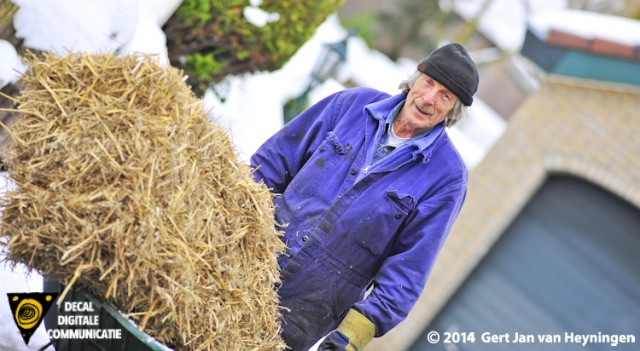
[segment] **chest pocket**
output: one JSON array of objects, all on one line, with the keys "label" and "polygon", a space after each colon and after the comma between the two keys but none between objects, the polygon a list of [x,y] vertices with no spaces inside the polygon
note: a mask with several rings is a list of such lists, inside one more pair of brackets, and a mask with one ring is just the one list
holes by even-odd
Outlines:
[{"label": "chest pocket", "polygon": [[382,200],[379,204],[372,204],[372,210],[367,214],[362,217],[352,236],[356,245],[363,249],[369,254],[377,257],[381,255],[392,241],[403,222],[415,207],[415,199],[409,194],[403,194],[396,190],[388,190]]},{"label": "chest pocket", "polygon": [[296,193],[308,197],[313,196],[321,185],[330,177],[333,167],[340,159],[345,154],[345,150],[337,136],[333,131],[327,133],[325,139],[296,176],[290,185]]}]

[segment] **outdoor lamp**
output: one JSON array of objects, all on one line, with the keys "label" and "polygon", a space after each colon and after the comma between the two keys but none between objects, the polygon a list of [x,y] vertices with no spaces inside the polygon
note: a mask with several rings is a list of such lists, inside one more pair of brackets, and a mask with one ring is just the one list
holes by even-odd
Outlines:
[{"label": "outdoor lamp", "polygon": [[347,51],[347,42],[349,38],[353,33],[349,32],[347,36],[339,42],[324,44],[311,73],[311,79],[305,91],[298,97],[289,100],[283,107],[284,117],[284,123],[287,123],[308,107],[308,95],[310,91],[330,78],[334,76],[340,66],[345,62]]},{"label": "outdoor lamp", "polygon": [[318,85],[323,83],[330,78],[334,76],[340,66],[345,62],[347,51],[347,41],[351,34],[350,34],[339,42],[324,44],[321,52],[311,74],[311,81],[307,90],[309,91]]}]

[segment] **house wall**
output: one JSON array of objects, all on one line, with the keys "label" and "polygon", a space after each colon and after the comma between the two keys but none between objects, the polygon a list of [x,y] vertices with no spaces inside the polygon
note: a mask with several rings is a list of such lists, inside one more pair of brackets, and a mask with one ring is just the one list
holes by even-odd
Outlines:
[{"label": "house wall", "polygon": [[436,263],[424,293],[406,320],[385,336],[375,340],[367,346],[366,351],[406,350],[423,331],[443,306],[540,187],[549,173],[568,173],[588,180],[610,191],[640,209],[640,119],[637,114],[640,103],[640,87],[620,85],[555,76],[550,76],[537,92],[528,97],[510,120],[507,131],[471,173],[466,203]]}]

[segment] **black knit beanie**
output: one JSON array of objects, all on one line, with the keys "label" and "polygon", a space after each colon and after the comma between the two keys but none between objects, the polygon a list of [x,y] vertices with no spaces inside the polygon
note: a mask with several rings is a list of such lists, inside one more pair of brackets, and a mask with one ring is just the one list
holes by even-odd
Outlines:
[{"label": "black knit beanie", "polygon": [[467,51],[460,44],[452,43],[441,47],[432,52],[427,58],[418,65],[418,70],[434,79],[443,85],[457,96],[465,106],[470,106],[473,101],[473,96],[477,90],[479,82],[479,75],[475,64],[471,59]]}]

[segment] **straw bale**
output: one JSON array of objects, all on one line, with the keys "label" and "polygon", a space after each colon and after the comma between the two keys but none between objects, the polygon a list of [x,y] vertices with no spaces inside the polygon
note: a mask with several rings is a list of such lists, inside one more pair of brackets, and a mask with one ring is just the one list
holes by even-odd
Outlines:
[{"label": "straw bale", "polygon": [[10,178],[17,187],[3,198],[4,213],[0,230],[8,250],[7,260],[12,263],[22,263],[68,285],[79,284],[110,300],[143,330],[169,346],[179,350],[280,350],[284,348],[279,332],[278,297],[274,287],[279,283],[276,258],[283,248],[274,225],[271,195],[264,185],[253,182],[249,168],[239,162],[233,145],[225,131],[208,119],[206,111],[185,83],[181,70],[163,66],[150,56],[131,55],[123,56],[70,54],[66,56],[29,57],[30,68],[23,78],[26,85],[18,99],[19,118],[10,130],[12,141],[7,156]]}]

